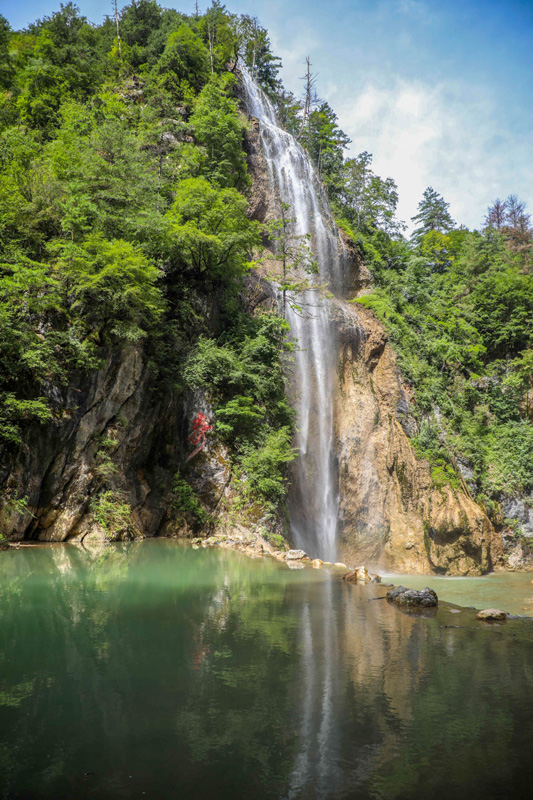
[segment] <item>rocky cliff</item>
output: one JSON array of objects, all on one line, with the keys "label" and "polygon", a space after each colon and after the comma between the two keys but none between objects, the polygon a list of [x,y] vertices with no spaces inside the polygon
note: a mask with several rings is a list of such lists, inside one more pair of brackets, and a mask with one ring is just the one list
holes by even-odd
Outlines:
[{"label": "rocky cliff", "polygon": [[[197,526],[176,492],[176,475],[186,468],[186,439],[194,415],[201,409],[209,418],[210,410],[203,397],[169,392],[164,394],[154,384],[152,369],[141,347],[127,347],[104,353],[101,367],[50,398],[54,414],[53,422],[28,428],[22,447],[3,449],[0,462],[0,532],[10,540],[74,541],[136,538],[140,536],[193,534]],[[225,507],[221,500],[228,495],[229,469],[224,449],[214,442],[189,466],[187,476],[204,508],[214,514]]]},{"label": "rocky cliff", "polygon": [[464,488],[436,481],[428,462],[417,458],[409,440],[417,428],[410,410],[408,391],[402,384],[395,357],[382,326],[371,312],[361,306],[340,302],[337,307],[336,318],[340,334],[339,379],[336,407],[337,434],[339,445],[341,526],[341,556],[344,561],[362,560],[389,569],[457,574],[478,574],[498,565],[501,559],[501,540],[487,517]]},{"label": "rocky cliff", "polygon": [[[416,456],[409,440],[417,429],[410,409],[409,392],[402,384],[394,352],[387,340],[386,331],[373,313],[354,301],[371,283],[371,276],[353,244],[341,233],[338,244],[345,256],[345,279],[342,294],[331,301],[331,334],[338,343],[337,388],[334,402],[339,474],[340,520],[339,558],[349,564],[366,562],[380,569],[457,574],[481,574],[502,563],[501,535],[496,532],[486,515],[471,497],[466,486],[453,486],[435,479],[429,464]],[[277,199],[270,195],[266,167],[261,156],[257,123],[253,121],[247,144],[249,169],[254,181],[250,209],[255,218],[264,221],[276,216]]]}]

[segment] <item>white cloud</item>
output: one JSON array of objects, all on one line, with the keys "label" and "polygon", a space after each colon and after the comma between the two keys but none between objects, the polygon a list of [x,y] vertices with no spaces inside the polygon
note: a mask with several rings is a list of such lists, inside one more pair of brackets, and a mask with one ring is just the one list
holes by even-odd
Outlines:
[{"label": "white cloud", "polygon": [[355,153],[367,150],[374,154],[374,170],[383,177],[392,176],[399,186],[399,216],[407,221],[415,214],[424,189],[431,184],[451,205],[450,210],[457,221],[471,227],[479,227],[488,206],[496,197],[516,193],[532,207],[533,167],[530,140],[516,138],[502,123],[489,92],[458,82],[445,82],[435,85],[397,78],[389,87],[378,86],[368,80],[355,95],[352,87],[339,86],[335,94],[328,99],[339,115],[340,124],[352,140],[351,151]]}]

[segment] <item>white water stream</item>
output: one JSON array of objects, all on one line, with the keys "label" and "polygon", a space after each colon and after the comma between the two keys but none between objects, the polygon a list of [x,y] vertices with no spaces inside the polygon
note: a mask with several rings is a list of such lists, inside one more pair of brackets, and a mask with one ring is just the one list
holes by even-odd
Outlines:
[{"label": "white water stream", "polygon": [[[336,377],[337,349],[329,312],[329,302],[316,291],[309,290],[294,297],[294,303],[303,308],[300,314],[288,303],[286,313],[291,326],[291,333],[299,346],[294,355],[293,387],[297,412],[297,446],[299,455],[295,463],[290,500],[290,521],[295,544],[312,556],[334,561],[337,554],[338,474],[335,451],[333,417],[333,390]],[[272,104],[246,71],[241,70],[248,114],[259,120],[262,151],[268,167],[272,197],[290,205],[287,216],[294,219],[294,237],[310,234],[312,250],[319,266],[320,280],[333,291],[342,285],[343,247],[323,192],[309,157],[293,136],[279,127]]]}]

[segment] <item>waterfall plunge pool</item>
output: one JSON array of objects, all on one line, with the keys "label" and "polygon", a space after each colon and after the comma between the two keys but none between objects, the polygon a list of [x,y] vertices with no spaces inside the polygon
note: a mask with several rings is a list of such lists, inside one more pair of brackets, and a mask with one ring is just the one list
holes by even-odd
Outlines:
[{"label": "waterfall plunge pool", "polygon": [[533,572],[498,572],[478,577],[450,577],[430,575],[382,574],[383,581],[398,584],[415,589],[422,589],[428,585],[435,590],[440,600],[461,606],[472,607],[479,609],[492,607],[501,609],[512,615],[533,617]]},{"label": "waterfall plunge pool", "polygon": [[495,626],[476,622],[472,610],[455,614],[444,604],[433,617],[408,616],[386,602],[380,585],[351,586],[328,570],[291,570],[268,558],[253,560],[232,551],[195,549],[166,540],[113,546],[92,554],[72,545],[26,548],[0,553],[0,797],[17,798],[262,798],[434,798],[529,798],[533,777],[530,743],[533,732],[533,623],[517,619]]}]

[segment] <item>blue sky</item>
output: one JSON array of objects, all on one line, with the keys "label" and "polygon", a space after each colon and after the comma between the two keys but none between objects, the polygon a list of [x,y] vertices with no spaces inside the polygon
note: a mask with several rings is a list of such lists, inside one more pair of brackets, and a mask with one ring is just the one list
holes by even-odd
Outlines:
[{"label": "blue sky", "polygon": [[[497,197],[515,193],[533,208],[533,0],[346,0],[227,0],[228,10],[257,16],[270,33],[275,52],[283,58],[282,79],[292,91],[301,92],[305,55],[310,55],[320,97],[328,101],[338,115],[340,124],[352,140],[351,152],[371,151],[374,157],[374,170],[383,177],[393,176],[400,190],[400,216],[407,221],[415,212],[423,191],[430,184],[450,202],[450,210],[457,221],[475,228],[482,221],[487,205]],[[60,7],[56,0],[0,0],[0,9],[15,29]],[[79,0],[81,11],[94,23],[111,9],[111,0]],[[160,4],[191,14],[195,2],[164,2]],[[208,4],[199,0],[200,10]]]}]

